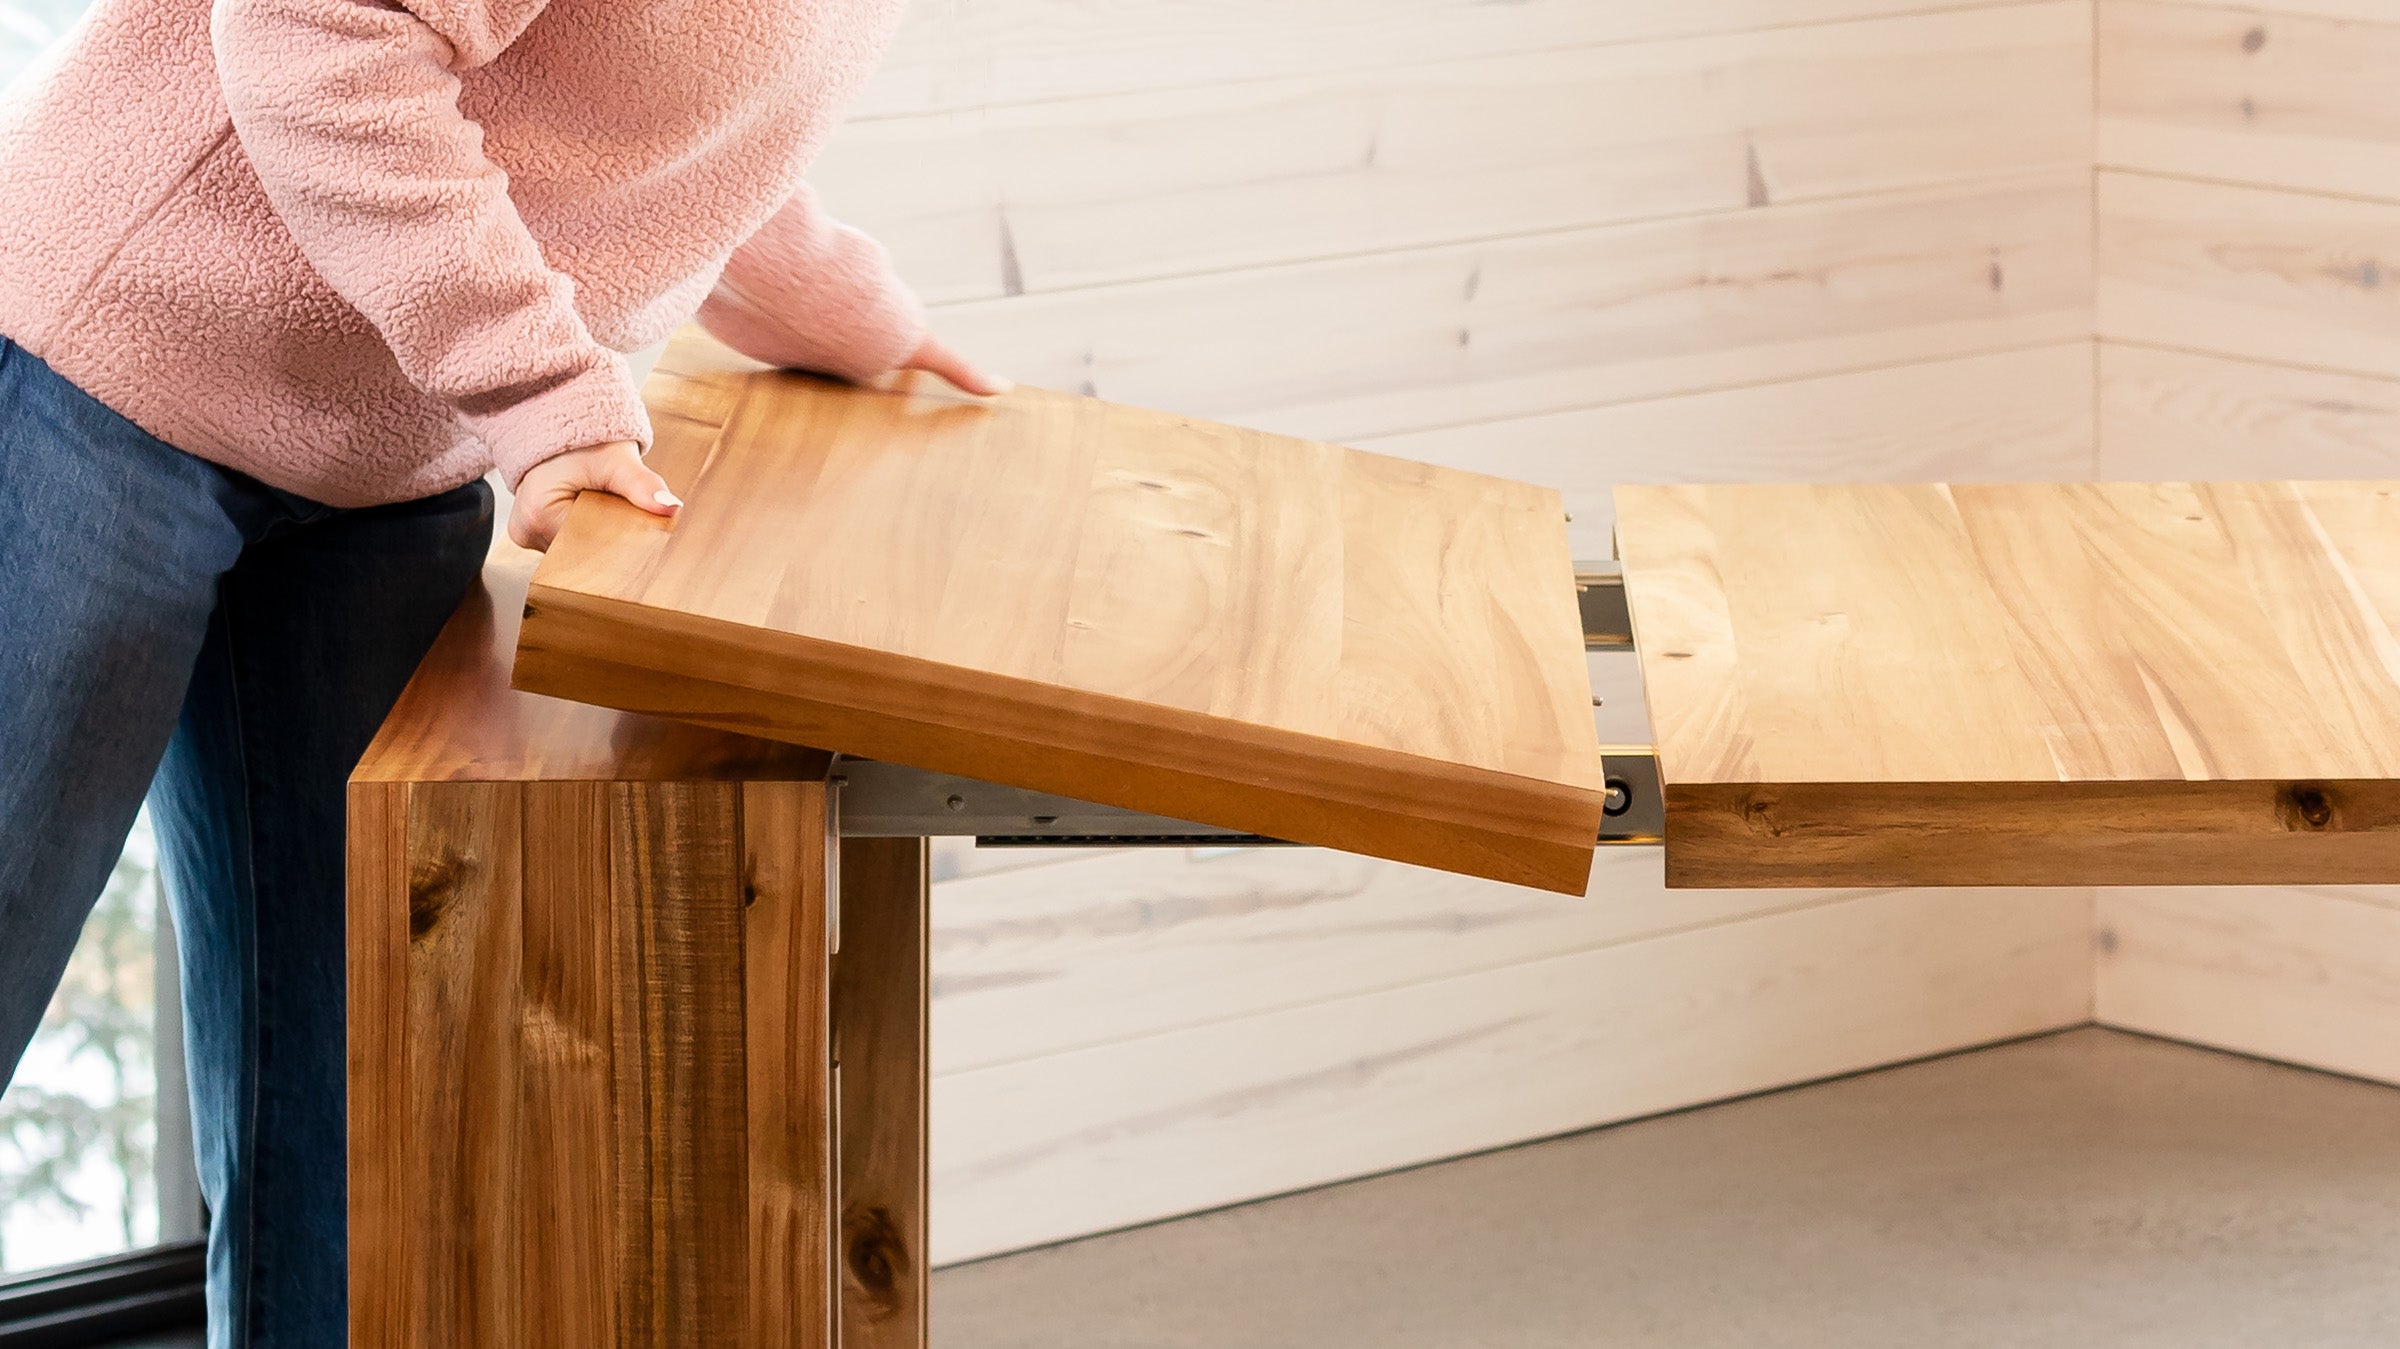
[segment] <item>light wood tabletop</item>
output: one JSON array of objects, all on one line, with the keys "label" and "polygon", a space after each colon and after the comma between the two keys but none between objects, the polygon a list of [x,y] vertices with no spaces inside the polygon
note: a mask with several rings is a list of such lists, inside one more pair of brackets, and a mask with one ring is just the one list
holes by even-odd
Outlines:
[{"label": "light wood tabletop", "polygon": [[650,460],[687,504],[672,523],[593,493],[582,498],[533,580],[515,676],[518,687],[1224,827],[1561,890],[1581,891],[1601,817],[1603,785],[1563,510],[1554,490],[1026,387],[987,403],[915,376],[887,389],[864,389],[750,366],[704,340],[675,345],[647,390],[660,435]]},{"label": "light wood tabletop", "polygon": [[2400,881],[2400,483],[2110,484],[2035,485],[1679,486],[1618,488],[1618,543],[1666,799],[1666,866],[1671,885],[2338,883]]}]

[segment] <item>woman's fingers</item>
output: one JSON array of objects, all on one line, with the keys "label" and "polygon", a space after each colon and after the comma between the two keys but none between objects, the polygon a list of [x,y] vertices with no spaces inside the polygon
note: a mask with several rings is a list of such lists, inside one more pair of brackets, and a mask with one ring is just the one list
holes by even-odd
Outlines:
[{"label": "woman's fingers", "polygon": [[682,504],[663,479],[640,459],[637,449],[629,442],[623,442],[625,453],[607,459],[604,479],[593,485],[620,496],[652,514],[671,517]]},{"label": "woman's fingers", "polygon": [[553,541],[576,497],[586,490],[602,490],[622,497],[645,511],[662,516],[672,515],[681,504],[660,476],[645,465],[635,442],[621,441],[561,453],[536,465],[519,480],[508,533],[520,547],[544,551]]},{"label": "woman's fingers", "polygon": [[983,396],[994,396],[1006,393],[1014,387],[1013,382],[984,372],[939,338],[928,335],[902,368],[923,370],[937,375],[965,392]]}]

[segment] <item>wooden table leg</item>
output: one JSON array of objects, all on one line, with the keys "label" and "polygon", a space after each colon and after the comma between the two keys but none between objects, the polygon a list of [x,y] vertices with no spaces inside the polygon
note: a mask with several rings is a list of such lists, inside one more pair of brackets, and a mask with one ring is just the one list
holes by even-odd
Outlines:
[{"label": "wooden table leg", "polygon": [[[419,781],[354,782],[351,799],[350,1140],[352,1343],[377,1349],[649,1346],[831,1349],[833,1141],[829,1031],[827,785],[821,781]],[[921,1202],[876,1201],[904,1219],[902,1252],[920,1251]],[[901,938],[862,918],[863,951],[877,953]],[[870,1158],[861,1173],[883,1186],[892,1161]],[[921,1306],[914,1277],[901,1281],[909,1316]]]},{"label": "wooden table leg", "polygon": [[926,1262],[927,934],[928,855],[924,838],[856,838],[842,841],[837,871],[840,909],[833,1010],[838,1089],[840,1253],[839,1342],[841,1349],[920,1349],[926,1342],[928,1266]]}]

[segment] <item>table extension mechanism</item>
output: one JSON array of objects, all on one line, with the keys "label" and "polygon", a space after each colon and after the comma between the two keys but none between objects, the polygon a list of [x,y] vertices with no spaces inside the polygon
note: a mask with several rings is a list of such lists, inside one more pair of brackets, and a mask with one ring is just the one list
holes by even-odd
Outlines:
[{"label": "table extension mechanism", "polygon": [[[844,837],[971,837],[982,847],[1288,846],[1284,840],[871,759],[841,755],[830,779],[842,795],[838,829]],[[1602,747],[1607,792],[1597,845],[1657,845],[1663,837],[1664,811],[1656,758],[1649,746],[1612,745]],[[1615,561],[1577,562],[1575,582],[1587,651],[1629,652],[1634,649],[1621,568]]]}]

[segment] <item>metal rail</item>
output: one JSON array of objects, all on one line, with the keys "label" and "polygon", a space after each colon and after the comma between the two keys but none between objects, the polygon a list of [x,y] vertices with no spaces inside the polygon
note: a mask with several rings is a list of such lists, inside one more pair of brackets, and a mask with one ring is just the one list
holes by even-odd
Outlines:
[{"label": "metal rail", "polygon": [[1575,582],[1586,650],[1634,651],[1634,640],[1620,563],[1612,561],[1580,561],[1575,564]]},{"label": "metal rail", "polygon": [[[836,763],[833,775],[841,790],[840,831],[846,837],[970,836],[989,847],[1286,846],[1283,840],[896,764],[844,756]],[[1595,842],[1602,845],[1657,843],[1663,835],[1663,806],[1655,759],[1646,747],[1606,747],[1603,752],[1607,791],[1601,830]]]},{"label": "metal rail", "polygon": [[[891,763],[843,756],[835,764],[834,779],[841,788],[840,832],[849,837],[972,836],[981,847],[1284,846],[1283,840]],[[1610,746],[1602,748],[1607,795],[1597,845],[1653,844],[1663,837],[1664,807],[1656,761],[1649,746]],[[1621,572],[1615,562],[1578,562],[1574,571],[1587,651],[1631,651],[1633,643]]]}]

